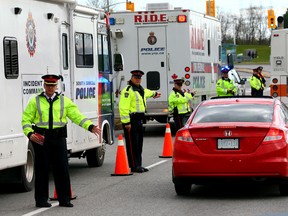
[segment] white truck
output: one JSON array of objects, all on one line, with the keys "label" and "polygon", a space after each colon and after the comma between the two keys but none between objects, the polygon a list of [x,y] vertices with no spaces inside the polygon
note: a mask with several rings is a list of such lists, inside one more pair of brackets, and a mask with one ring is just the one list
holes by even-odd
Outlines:
[{"label": "white truck", "polygon": [[30,191],[34,185],[34,151],[32,145],[23,133],[21,124],[22,114],[30,98],[43,91],[43,81],[40,76],[48,73],[61,75],[64,79],[59,85],[58,91],[72,99],[77,105],[82,113],[89,118],[102,129],[101,139],[93,134],[69,122],[68,127],[68,153],[70,157],[85,157],[89,166],[94,167],[101,166],[104,160],[106,144],[113,144],[113,130],[114,124],[112,90],[112,84],[109,78],[112,73],[109,40],[107,36],[107,23],[104,18],[104,11],[79,5],[75,0],[1,0],[0,35],[1,40],[0,47],[0,85],[1,99],[0,108],[1,112],[0,137],[0,182],[19,183],[21,191]]},{"label": "white truck", "polygon": [[271,79],[270,91],[270,95],[274,97],[277,97],[288,106],[288,63],[287,59],[288,55],[288,29],[285,29],[281,28],[283,29],[272,30],[271,35],[271,53],[270,58],[271,70],[270,81]]},{"label": "white truck", "polygon": [[[110,15],[110,23],[112,35],[112,52],[123,56],[125,64],[124,70],[114,74],[115,108],[115,116],[119,115],[118,110],[118,103],[120,91],[124,88],[131,76],[130,71],[136,69],[140,69],[146,73],[142,78],[142,85],[146,88],[162,92],[161,97],[156,100],[152,99],[147,99],[147,111],[146,115],[148,119],[153,119],[163,123],[167,122],[168,112],[168,101],[169,94],[173,87],[173,79],[180,78],[184,78],[185,82],[183,90],[189,92],[196,90],[197,92],[194,98],[193,106],[195,106],[201,101],[215,95],[215,85],[220,75],[221,59],[221,29],[219,20],[215,18],[197,12],[184,9],[174,9],[168,4],[162,3],[154,4],[147,4],[147,11],[127,12],[112,12]],[[157,7],[161,5],[161,10]]]}]

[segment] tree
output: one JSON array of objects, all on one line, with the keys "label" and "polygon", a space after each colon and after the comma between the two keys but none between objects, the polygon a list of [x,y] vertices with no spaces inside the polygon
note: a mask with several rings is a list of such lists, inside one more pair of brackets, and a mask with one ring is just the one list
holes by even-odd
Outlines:
[{"label": "tree", "polygon": [[[269,31],[267,27],[267,19],[266,12],[262,6],[256,7],[251,6],[246,9],[241,9],[241,14],[237,15],[229,13],[226,13],[218,9],[217,8],[218,13],[217,18],[221,21],[222,41],[224,43],[231,43],[235,37],[236,41],[236,44],[268,44],[270,36]],[[288,18],[288,12],[287,14],[287,20]]]},{"label": "tree", "polygon": [[110,11],[110,7],[114,5],[114,0],[87,0],[87,5],[90,6],[98,8],[102,8],[106,10],[107,8],[107,11]]}]

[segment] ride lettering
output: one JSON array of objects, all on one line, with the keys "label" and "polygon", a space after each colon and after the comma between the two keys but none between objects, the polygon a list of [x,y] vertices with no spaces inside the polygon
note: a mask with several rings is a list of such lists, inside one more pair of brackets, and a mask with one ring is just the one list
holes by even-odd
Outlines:
[{"label": "ride lettering", "polygon": [[160,22],[167,22],[166,14],[141,14],[139,15],[135,15],[134,18],[134,22],[137,23],[148,23],[155,22],[153,23]]}]

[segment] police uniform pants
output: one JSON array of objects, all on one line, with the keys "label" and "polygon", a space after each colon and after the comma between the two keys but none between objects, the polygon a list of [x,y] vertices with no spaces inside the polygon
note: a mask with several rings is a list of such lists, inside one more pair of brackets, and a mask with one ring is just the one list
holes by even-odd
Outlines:
[{"label": "police uniform pants", "polygon": [[53,176],[58,199],[59,202],[65,203],[70,201],[71,196],[71,192],[69,170],[68,164],[67,149],[66,138],[53,138],[45,137],[44,144],[40,145],[36,143],[32,143],[35,151],[35,198],[36,202],[47,202],[49,195],[49,172],[51,167],[52,169]]},{"label": "police uniform pants", "polygon": [[142,165],[142,159],[143,139],[143,121],[139,119],[131,117],[130,118],[131,127],[130,131],[128,131],[123,124],[123,128],[124,132],[126,147],[127,155],[129,166],[130,168],[141,167]]},{"label": "police uniform pants", "polygon": [[184,126],[187,121],[189,117],[189,116],[188,112],[187,114],[174,114],[173,117],[175,125],[175,127],[176,131],[177,131]]}]

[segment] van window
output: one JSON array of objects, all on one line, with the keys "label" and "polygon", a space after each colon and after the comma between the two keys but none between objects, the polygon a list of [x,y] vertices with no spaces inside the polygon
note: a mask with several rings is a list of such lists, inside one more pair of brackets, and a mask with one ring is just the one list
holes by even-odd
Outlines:
[{"label": "van window", "polygon": [[208,45],[207,43],[208,51],[208,56],[210,56],[211,52],[211,47],[210,40],[207,41]]},{"label": "van window", "polygon": [[107,36],[108,35],[104,35],[100,34],[98,36],[98,68],[100,73],[111,73],[111,63],[109,53],[108,43],[109,43]]},{"label": "van window", "polygon": [[147,81],[147,85],[146,85],[148,89],[153,90],[159,90],[160,88],[160,73],[157,71],[150,71],[148,72],[147,73],[147,77],[146,75]]},{"label": "van window", "polygon": [[67,34],[62,34],[62,55],[63,69],[67,70],[69,65],[68,64],[68,38]]},{"label": "van window", "polygon": [[4,37],[3,41],[4,53],[4,71],[6,79],[17,79],[19,75],[19,63],[18,48],[18,44],[16,38],[8,37]]},{"label": "van window", "polygon": [[92,34],[80,33],[75,33],[75,44],[76,62],[76,66],[79,67],[93,67],[94,63],[93,50],[93,38]]}]

